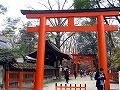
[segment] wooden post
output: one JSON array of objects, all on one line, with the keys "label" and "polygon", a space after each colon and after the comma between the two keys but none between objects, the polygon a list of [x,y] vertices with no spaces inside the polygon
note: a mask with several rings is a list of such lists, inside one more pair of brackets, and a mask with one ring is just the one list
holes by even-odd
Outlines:
[{"label": "wooden post", "polygon": [[86,90],[86,83],[85,85],[85,90]]},{"label": "wooden post", "polygon": [[81,90],[81,83],[80,85],[80,90]]},{"label": "wooden post", "polygon": [[23,72],[19,72],[21,73],[18,75],[20,75],[19,78],[19,90],[22,90],[22,84],[23,76]]},{"label": "wooden post", "polygon": [[55,85],[55,90],[57,90],[57,82]]},{"label": "wooden post", "polygon": [[71,90],[71,83],[70,85],[70,90]]},{"label": "wooden post", "polygon": [[35,81],[34,90],[43,90],[43,86],[44,76],[44,62],[45,48],[46,33],[45,29],[46,31],[46,17],[41,17],[40,20],[40,25],[39,30],[38,34],[39,32],[38,45],[37,59],[36,66]]},{"label": "wooden post", "polygon": [[106,39],[104,27],[104,19],[103,15],[99,15],[98,17],[97,15],[98,29],[98,49],[99,53],[98,51],[99,54],[98,59],[99,57],[98,61],[99,59],[99,68],[103,68],[104,70],[105,76],[106,74],[105,86],[105,90],[110,90],[110,83],[108,75],[107,61],[106,45]]},{"label": "wooden post", "polygon": [[65,90],[67,90],[67,84],[65,84]]},{"label": "wooden post", "polygon": [[75,85],[75,90],[76,90],[76,83]]},{"label": "wooden post", "polygon": [[62,90],[62,84],[60,84],[60,90]]},{"label": "wooden post", "polygon": [[9,71],[6,71],[6,90],[9,90]]}]

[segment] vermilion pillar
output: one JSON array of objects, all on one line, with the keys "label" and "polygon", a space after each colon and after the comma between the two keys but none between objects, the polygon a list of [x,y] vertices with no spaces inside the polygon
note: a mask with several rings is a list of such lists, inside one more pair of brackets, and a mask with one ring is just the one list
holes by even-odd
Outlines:
[{"label": "vermilion pillar", "polygon": [[98,58],[99,62],[99,68],[103,68],[104,70],[104,72],[106,76],[105,86],[105,90],[110,90],[110,83],[109,85],[110,82],[108,76],[108,71],[107,64],[107,60],[106,47],[106,39],[104,27],[104,19],[103,15],[99,15],[98,17],[97,15],[98,28],[97,26],[98,30],[98,49],[99,57],[98,55],[99,60]]},{"label": "vermilion pillar", "polygon": [[38,30],[39,34],[38,41],[38,46],[37,59],[36,70],[35,77],[34,90],[43,90],[43,86],[44,76],[44,62],[45,50],[45,46],[46,34],[46,30],[45,32],[46,28],[46,18],[45,17],[41,17],[40,20],[39,32]]}]

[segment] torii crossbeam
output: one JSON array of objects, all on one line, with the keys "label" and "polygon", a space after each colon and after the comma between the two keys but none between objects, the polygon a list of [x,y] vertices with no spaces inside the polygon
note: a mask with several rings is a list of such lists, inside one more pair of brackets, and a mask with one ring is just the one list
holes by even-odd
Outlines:
[{"label": "torii crossbeam", "polygon": [[[91,9],[73,10],[21,10],[21,13],[25,15],[26,15],[27,18],[38,19],[40,19],[40,25],[35,27],[30,28],[29,26],[27,29],[27,31],[32,32],[37,32],[39,33],[38,42],[38,46],[37,59],[36,68],[35,79],[34,86],[34,90],[43,90],[44,71],[44,60],[45,46],[46,32],[73,32],[90,31],[97,31],[98,33],[98,49],[99,57],[98,55],[99,61],[99,67],[104,68],[104,72],[107,78],[105,84],[105,90],[110,90],[110,84],[108,76],[107,60],[106,51],[106,46],[105,31],[111,31],[118,30],[118,26],[112,26],[104,25],[104,17],[109,16],[118,16],[119,14],[120,8],[103,8],[99,9]],[[74,23],[74,18],[76,18],[77,17],[96,17],[97,19],[97,24],[92,26],[75,26]],[[50,18],[67,18],[68,20],[68,26],[60,26],[51,27],[46,25],[46,20]]]}]

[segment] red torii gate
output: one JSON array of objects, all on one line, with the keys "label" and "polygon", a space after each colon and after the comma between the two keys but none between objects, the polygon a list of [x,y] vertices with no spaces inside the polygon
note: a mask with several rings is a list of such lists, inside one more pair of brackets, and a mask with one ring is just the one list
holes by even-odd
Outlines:
[{"label": "red torii gate", "polygon": [[91,69],[89,70],[94,71],[93,60],[96,60],[96,57],[91,54],[87,55],[88,54],[72,54],[73,58],[74,56],[73,60],[75,60],[76,68],[75,67],[77,75],[78,73],[78,61],[89,61],[90,63]]},{"label": "red torii gate", "polygon": [[[108,75],[107,61],[106,52],[106,46],[105,31],[119,30],[117,26],[114,26],[104,25],[104,17],[107,16],[114,16],[119,15],[119,12],[120,8],[105,8],[103,9],[91,9],[73,10],[21,10],[21,13],[25,15],[26,15],[27,18],[40,19],[40,25],[35,27],[28,27],[27,30],[29,32],[37,32],[39,33],[38,42],[38,48],[37,57],[36,68],[34,90],[43,90],[43,86],[44,72],[44,60],[45,46],[46,32],[69,32],[92,31],[97,31],[98,33],[98,39],[99,57],[99,67],[100,67],[104,68],[104,72],[107,78]],[[74,23],[74,18],[76,17],[96,17],[97,19],[97,24],[92,26],[75,26]],[[57,26],[51,27],[46,25],[46,20],[50,18],[68,18],[68,26]],[[110,85],[109,78],[106,79],[105,84],[105,90],[110,90]]]}]

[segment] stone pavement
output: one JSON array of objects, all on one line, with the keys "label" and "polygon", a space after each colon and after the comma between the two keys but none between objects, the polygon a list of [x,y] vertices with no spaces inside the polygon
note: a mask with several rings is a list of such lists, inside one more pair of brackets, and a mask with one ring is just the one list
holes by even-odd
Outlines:
[{"label": "stone pavement", "polygon": [[[81,83],[82,86],[84,86],[84,84],[86,84],[87,90],[97,90],[95,86],[95,80],[90,80],[90,77],[88,76],[82,78],[78,76],[75,80],[74,77],[70,77],[69,83],[67,85],[71,84],[74,85],[76,84],[78,87]],[[55,80],[51,82],[47,83],[44,84],[44,89],[42,90],[55,90],[55,83],[59,84],[58,85],[62,84],[65,85],[66,84],[64,78],[63,79],[59,81],[60,80]],[[119,90],[119,84],[111,84],[110,87],[111,90]],[[68,90],[69,90],[71,89],[65,89]],[[73,89],[71,90],[75,90],[75,89]],[[81,89],[81,90],[85,90],[83,89]],[[76,89],[77,90],[80,90],[78,89]],[[59,88],[58,90],[60,90]],[[66,90],[64,89],[62,89],[64,90]]]}]

